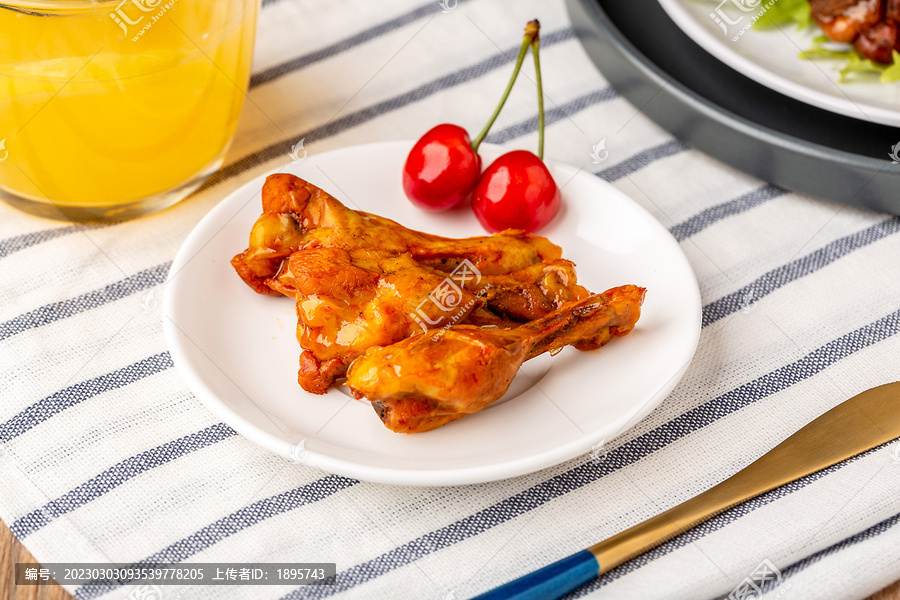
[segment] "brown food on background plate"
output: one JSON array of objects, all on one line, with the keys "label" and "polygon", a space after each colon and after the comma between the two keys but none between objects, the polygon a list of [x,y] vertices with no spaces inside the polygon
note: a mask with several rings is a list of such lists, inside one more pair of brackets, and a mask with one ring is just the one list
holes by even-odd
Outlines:
[{"label": "brown food on background plate", "polygon": [[900,0],[809,0],[812,17],[827,36],[834,41],[852,43],[861,56],[879,63],[889,64],[893,62],[892,50],[900,50],[900,38],[898,26],[900,22]]}]

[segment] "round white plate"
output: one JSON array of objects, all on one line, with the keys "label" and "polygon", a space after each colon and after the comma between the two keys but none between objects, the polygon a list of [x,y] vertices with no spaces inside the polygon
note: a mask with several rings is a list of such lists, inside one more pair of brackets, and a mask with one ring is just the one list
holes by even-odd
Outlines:
[{"label": "round white plate", "polygon": [[[308,395],[296,382],[300,349],[295,337],[296,316],[291,298],[256,295],[234,272],[228,261],[247,246],[249,230],[261,212],[260,192],[265,177],[256,178],[227,197],[202,220],[184,242],[172,266],[164,298],[164,330],[173,361],[190,389],[212,412],[247,438],[278,454],[329,472],[369,481],[410,485],[450,485],[478,483],[526,474],[590,452],[593,446],[622,432],[655,408],[677,383],[692,358],[699,337],[701,309],[697,282],[686,258],[670,233],[632,200],[602,180],[566,165],[550,163],[551,173],[561,185],[564,206],[557,218],[540,233],[562,247],[564,256],[576,262],[579,282],[595,292],[631,282],[649,288],[641,318],[633,332],[594,352],[580,352],[569,347],[554,357],[544,355],[526,363],[504,400],[475,415],[422,434],[396,434],[385,428],[369,405],[333,388],[324,396]],[[413,208],[401,190],[401,167],[413,142],[388,142],[347,148],[313,156],[280,169],[310,180],[352,208],[389,217],[408,227],[454,238],[485,234],[469,209],[432,214]],[[487,145],[480,150],[486,165],[505,149]]]},{"label": "round white plate", "polygon": [[829,111],[858,119],[891,126],[900,126],[900,82],[889,83],[865,82],[839,83],[841,61],[825,60],[803,60],[797,56],[812,47],[814,38],[822,34],[818,27],[800,31],[792,24],[760,30],[748,28],[770,0],[659,0],[660,4],[673,21],[691,38],[708,52],[732,68],[757,82],[792,98]]}]

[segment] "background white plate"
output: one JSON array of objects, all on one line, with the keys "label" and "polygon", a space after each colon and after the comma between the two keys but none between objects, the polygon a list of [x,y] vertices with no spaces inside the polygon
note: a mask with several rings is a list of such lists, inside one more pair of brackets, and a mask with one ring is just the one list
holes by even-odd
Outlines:
[{"label": "background white plate", "polygon": [[[551,172],[563,188],[563,210],[541,233],[563,248],[564,256],[577,262],[579,281],[595,292],[631,282],[649,289],[638,327],[596,352],[579,352],[569,347],[555,357],[543,356],[526,363],[506,397],[513,397],[474,415],[424,434],[395,434],[383,426],[371,407],[334,388],[322,397],[305,393],[296,382],[299,352],[292,299],[257,295],[240,280],[228,261],[246,247],[250,228],[261,212],[260,191],[264,177],[253,180],[219,203],[188,236],[173,263],[164,298],[164,331],[175,364],[191,390],[216,415],[246,437],[276,453],[330,472],[370,481],[412,485],[470,484],[521,475],[574,458],[632,426],[663,400],[682,376],[695,350],[700,330],[701,306],[696,279],[676,240],[647,212],[609,184],[566,165],[550,163]],[[382,215],[415,229],[455,237],[485,234],[469,209],[429,214],[412,207],[401,190],[401,167],[413,142],[389,142],[352,147],[314,156],[283,169],[317,184],[350,207]],[[503,152],[503,148],[483,144],[481,153],[486,165]]]},{"label": "background white plate", "polygon": [[[886,83],[839,83],[842,61],[824,60],[811,61],[800,59],[798,55],[812,47],[812,40],[823,33],[817,28],[798,31],[793,23],[763,30],[748,29],[735,41],[731,41],[769,1],[761,0],[758,8],[744,13],[730,0],[722,3],[722,10],[731,21],[742,20],[734,25],[726,24],[727,35],[710,16],[720,4],[715,0],[659,0],[660,4],[673,21],[690,37],[705,50],[732,68],[757,82],[792,98],[826,110],[854,118],[892,126],[900,126],[900,82]],[[735,0],[749,7],[751,0]]]}]

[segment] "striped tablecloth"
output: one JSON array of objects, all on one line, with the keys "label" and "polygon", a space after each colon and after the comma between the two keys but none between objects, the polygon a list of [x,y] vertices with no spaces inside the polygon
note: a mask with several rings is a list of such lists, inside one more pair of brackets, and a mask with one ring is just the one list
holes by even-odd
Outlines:
[{"label": "striped tablecloth", "polygon": [[[0,204],[0,483],[0,516],[41,562],[337,562],[337,584],[329,587],[164,587],[164,598],[466,598],[587,546],[705,490],[740,469],[817,415],[860,391],[898,378],[900,348],[900,219],[793,194],[746,176],[674,140],[611,89],[583,52],[560,1],[432,0],[361,1],[266,0],[262,9],[249,100],[225,165],[194,197],[158,215],[112,226],[81,226],[32,218]],[[698,277],[703,299],[703,328],[696,358],[676,390],[645,421],[608,443],[604,460],[583,457],[531,475],[488,484],[443,488],[409,488],[365,483],[300,466],[260,449],[211,416],[181,381],[164,343],[159,302],[171,261],[188,232],[217,202],[246,181],[290,161],[290,147],[302,138],[310,154],[367,142],[416,138],[437,122],[453,122],[477,132],[509,75],[526,21],[537,16],[543,24],[542,58],[548,109],[547,156],[594,172],[648,209],[679,241]],[[898,441],[749,501],[613,571],[571,596],[605,598],[712,598],[762,589],[766,598],[861,598],[900,578],[900,452]],[[537,140],[533,87],[519,83],[488,141],[532,149]],[[84,586],[71,590],[79,598],[137,598],[141,590]],[[610,155],[596,164],[590,151],[603,138]]]}]

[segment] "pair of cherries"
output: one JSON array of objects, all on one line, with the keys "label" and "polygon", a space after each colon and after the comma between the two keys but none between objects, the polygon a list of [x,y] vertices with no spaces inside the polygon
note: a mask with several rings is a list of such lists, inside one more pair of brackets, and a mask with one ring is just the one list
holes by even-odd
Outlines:
[{"label": "pair of cherries", "polygon": [[[528,23],[516,65],[509,83],[495,111],[473,143],[464,128],[451,124],[441,124],[431,129],[417,141],[407,158],[403,171],[403,186],[408,199],[421,208],[433,211],[447,210],[458,205],[471,195],[473,211],[485,229],[492,232],[513,229],[531,232],[547,224],[557,213],[561,204],[559,190],[542,159],[543,151],[544,110],[539,58],[539,22],[535,20]],[[529,46],[534,56],[538,95],[538,156],[526,150],[515,150],[502,155],[481,172],[481,158],[478,154],[478,148],[499,114],[513,86]]]}]

